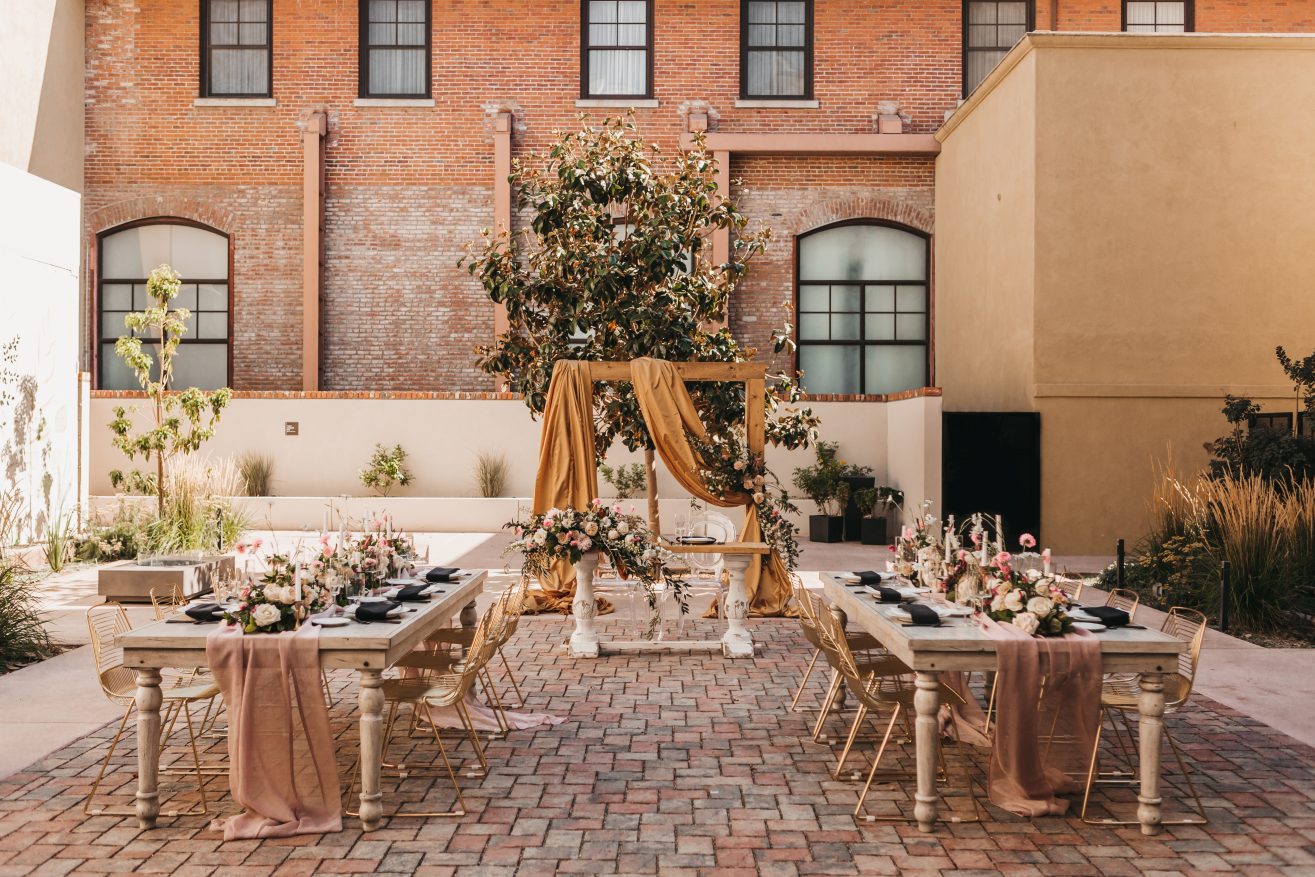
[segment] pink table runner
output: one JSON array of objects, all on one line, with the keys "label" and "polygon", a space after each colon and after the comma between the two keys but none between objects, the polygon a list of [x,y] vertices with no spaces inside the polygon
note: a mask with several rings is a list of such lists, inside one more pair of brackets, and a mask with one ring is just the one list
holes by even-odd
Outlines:
[{"label": "pink table runner", "polygon": [[1102,669],[1099,640],[1091,632],[1079,630],[1062,637],[1032,637],[1013,625],[983,619],[982,631],[996,642],[997,666],[994,740],[985,735],[985,717],[975,699],[968,693],[961,674],[947,674],[946,682],[964,695],[965,705],[957,710],[954,719],[964,742],[991,744],[989,778],[990,800],[1004,809],[1022,816],[1064,815],[1070,802],[1056,797],[1059,793],[1079,791],[1083,785],[1074,778],[1085,774],[1098,723]]},{"label": "pink table runner", "polygon": [[244,635],[239,627],[224,624],[207,637],[207,654],[212,672],[222,692],[228,712],[231,795],[245,811],[225,820],[216,820],[213,827],[222,829],[226,840],[342,831],[340,793],[334,744],[322,687],[318,648],[318,628],[310,624],[293,633]]}]

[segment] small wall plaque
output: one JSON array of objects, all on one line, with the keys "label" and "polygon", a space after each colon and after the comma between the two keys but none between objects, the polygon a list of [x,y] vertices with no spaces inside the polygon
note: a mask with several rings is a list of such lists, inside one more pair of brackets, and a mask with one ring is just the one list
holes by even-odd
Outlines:
[{"label": "small wall plaque", "polygon": [[284,427],[284,432],[286,436],[295,436],[299,435],[299,422],[285,422]]}]

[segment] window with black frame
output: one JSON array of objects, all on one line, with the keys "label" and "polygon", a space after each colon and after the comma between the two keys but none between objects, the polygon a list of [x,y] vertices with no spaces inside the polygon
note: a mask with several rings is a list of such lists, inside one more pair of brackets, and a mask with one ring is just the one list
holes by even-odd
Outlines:
[{"label": "window with black frame", "polygon": [[202,0],[202,80],[201,90],[204,97],[270,97],[272,75],[271,0]]},{"label": "window with black frame", "polygon": [[867,220],[831,226],[800,236],[797,247],[798,366],[803,373],[802,386],[809,393],[864,394],[887,394],[926,386],[929,379],[929,239],[914,230]]},{"label": "window with black frame", "polygon": [[582,0],[581,97],[586,98],[627,98],[646,99],[652,96],[651,74],[652,64],[652,0]]},{"label": "window with black frame", "polygon": [[1192,30],[1192,4],[1183,0],[1176,2],[1161,2],[1161,0],[1124,0],[1123,7],[1124,31],[1132,33],[1184,33]]},{"label": "window with black frame", "polygon": [[742,0],[741,15],[741,97],[747,99],[811,99],[813,92],[813,0]]},{"label": "window with black frame", "polygon": [[[230,301],[228,236],[187,222],[158,220],[118,228],[100,235],[98,248],[97,297],[98,388],[109,390],[141,389],[134,374],[115,353],[115,341],[128,333],[124,319],[129,312],[140,311],[154,304],[147,299],[146,280],[151,271],[162,264],[169,264],[181,277],[180,295],[170,303],[172,308],[186,308],[191,314],[175,358],[173,386],[180,388],[194,386],[207,390],[229,385]],[[143,339],[149,350],[156,339]]]},{"label": "window with black frame", "polygon": [[1289,412],[1262,412],[1249,416],[1248,421],[1248,430],[1253,431],[1267,431],[1285,434],[1291,434],[1293,413]]},{"label": "window with black frame", "polygon": [[361,0],[360,95],[364,98],[428,98],[431,93],[431,15],[430,0]]},{"label": "window with black frame", "polygon": [[963,0],[963,95],[971,94],[1015,44],[1019,42],[1031,28],[1033,19],[1033,4],[1028,0]]}]

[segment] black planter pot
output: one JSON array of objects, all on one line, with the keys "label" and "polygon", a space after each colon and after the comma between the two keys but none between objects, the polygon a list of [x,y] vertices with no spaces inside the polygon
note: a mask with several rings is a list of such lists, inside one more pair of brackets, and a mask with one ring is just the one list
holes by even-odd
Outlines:
[{"label": "black planter pot", "polygon": [[882,545],[887,544],[888,519],[884,516],[876,518],[861,518],[860,540],[863,545]]},{"label": "black planter pot", "polygon": [[861,523],[865,510],[858,507],[855,502],[854,497],[859,490],[875,487],[875,476],[844,476],[840,479],[849,486],[849,496],[844,513],[844,540],[849,541],[859,541],[861,537]]},{"label": "black planter pot", "polygon": [[833,543],[843,541],[844,531],[844,520],[843,516],[817,515],[809,515],[809,537],[812,542]]}]

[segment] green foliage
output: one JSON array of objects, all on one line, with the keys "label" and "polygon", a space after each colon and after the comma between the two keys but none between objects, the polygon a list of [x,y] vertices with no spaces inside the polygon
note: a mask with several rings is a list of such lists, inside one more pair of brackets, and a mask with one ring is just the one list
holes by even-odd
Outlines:
[{"label": "green foliage", "polygon": [[892,487],[879,485],[871,488],[863,488],[854,492],[853,497],[855,505],[862,510],[865,517],[876,518],[885,516],[890,508],[901,509],[905,498],[903,491]]},{"label": "green foliage", "polygon": [[628,499],[642,492],[646,487],[646,474],[644,465],[639,463],[632,463],[623,465],[613,468],[605,464],[600,465],[599,470],[606,482],[612,487],[615,499],[619,501]]},{"label": "green foliage", "polygon": [[62,512],[57,512],[52,517],[47,528],[44,556],[48,567],[53,572],[60,573],[73,557],[75,544],[72,524]]},{"label": "green foliage", "polygon": [[236,459],[236,465],[240,474],[243,494],[247,496],[272,496],[273,475],[275,463],[271,455],[250,451],[240,454]]},{"label": "green foliage", "polygon": [[0,557],[3,557],[4,549],[14,542],[23,513],[23,498],[21,493],[16,487],[0,491]]},{"label": "green foliage", "polygon": [[120,500],[113,517],[107,525],[94,525],[76,541],[75,554],[78,560],[101,563],[134,558],[140,553],[151,553],[149,527],[154,519],[136,505]]},{"label": "green foliage", "polygon": [[376,491],[377,495],[388,496],[396,485],[405,486],[410,484],[412,476],[405,464],[407,454],[400,445],[396,445],[390,451],[381,444],[377,444],[368,466],[359,472],[360,479],[364,485]]},{"label": "green foliage", "polygon": [[[1275,351],[1278,362],[1293,385],[1294,399],[1295,404],[1304,403],[1305,410],[1310,417],[1315,418],[1315,352],[1296,360],[1290,357],[1283,346],[1278,346]],[[1294,431],[1296,425],[1294,419]]]},{"label": "green foliage", "polygon": [[37,597],[34,579],[25,568],[15,563],[0,562],[0,667],[7,671],[54,655],[57,651],[44,625]]},{"label": "green foliage", "polygon": [[[194,387],[171,394],[174,360],[190,316],[188,309],[170,309],[169,304],[179,293],[180,277],[169,265],[160,265],[150,273],[147,283],[147,296],[154,304],[143,311],[126,314],[125,324],[132,334],[118,338],[115,352],[134,373],[152,403],[153,427],[136,434],[127,408],[117,407],[109,427],[114,437],[112,443],[132,461],[140,457],[147,462],[155,461],[155,475],[137,472],[125,474],[118,470],[111,471],[110,478],[115,487],[156,494],[159,514],[165,515],[165,485],[167,464],[174,456],[191,454],[213,436],[220,414],[232,398],[227,387],[208,393]],[[143,338],[157,338],[154,357],[144,349]]]},{"label": "green foliage", "polygon": [[841,515],[849,499],[849,486],[843,479],[847,476],[858,476],[870,474],[870,467],[848,464],[838,457],[839,446],[837,442],[816,441],[815,448],[816,461],[813,465],[794,469],[793,482],[796,488],[818,506],[819,513],[825,515]]},{"label": "green foliage", "polygon": [[475,477],[476,483],[482,497],[499,497],[504,495],[509,471],[509,463],[505,455],[488,451],[478,453]]},{"label": "green foliage", "polygon": [[[523,238],[487,233],[482,251],[461,261],[480,281],[491,300],[505,306],[510,326],[492,345],[479,348],[479,365],[486,373],[504,377],[535,415],[543,412],[553,364],[558,360],[627,361],[646,356],[673,361],[743,362],[756,352],[739,344],[725,327],[728,297],[754,257],[764,251],[770,232],[747,230],[747,217],[717,195],[716,164],[700,142],[670,158],[638,137],[631,120],[611,120],[562,134],[546,154],[515,164],[511,176],[520,207],[531,215]],[[602,454],[618,438],[630,450],[653,448],[630,383],[618,382],[595,387],[597,446]],[[810,410],[793,407],[801,396],[790,376],[775,376],[766,395],[768,441],[793,448],[807,445],[815,436],[817,419]],[[703,423],[729,431],[745,422],[743,384],[708,382],[689,385]],[[710,239],[715,231],[730,232],[734,247],[723,265],[710,262]],[[793,349],[790,326],[782,326],[773,335],[777,351]]]}]

